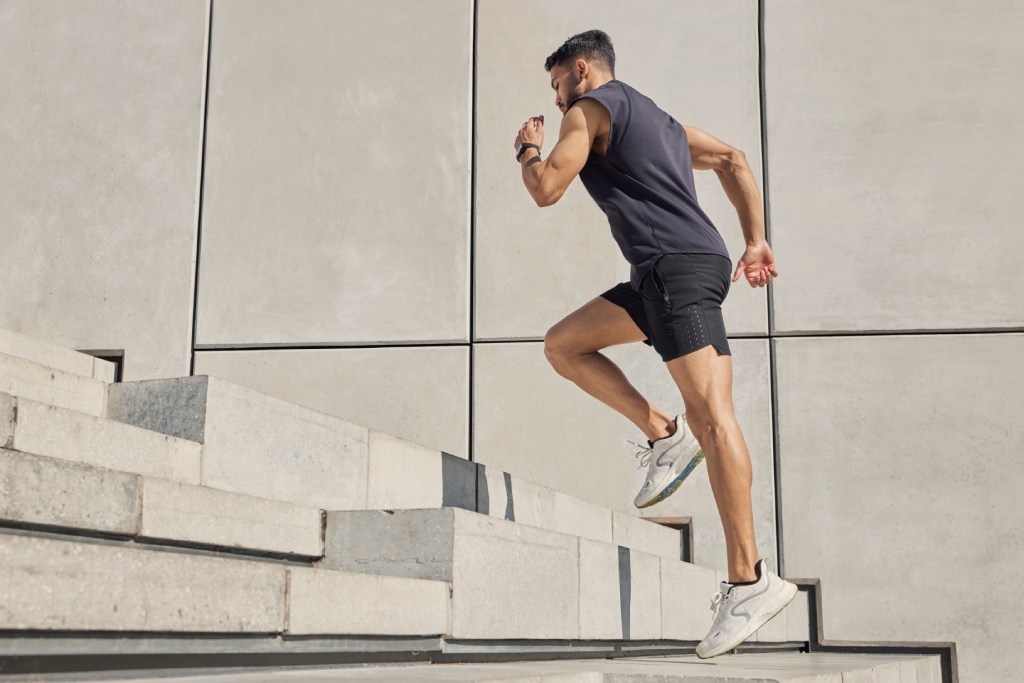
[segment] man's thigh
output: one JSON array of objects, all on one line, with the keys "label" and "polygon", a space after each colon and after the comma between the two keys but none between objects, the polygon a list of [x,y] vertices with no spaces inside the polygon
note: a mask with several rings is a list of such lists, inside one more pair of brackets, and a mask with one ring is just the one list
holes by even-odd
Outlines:
[{"label": "man's thigh", "polygon": [[551,327],[545,337],[546,344],[562,350],[580,354],[590,353],[611,346],[629,343],[647,341],[647,337],[624,307],[610,301],[602,296],[598,295]]},{"label": "man's thigh", "polygon": [[688,413],[704,415],[715,414],[723,410],[732,411],[732,356],[721,354],[713,346],[709,345],[667,362],[666,366],[678,387],[682,396]]}]

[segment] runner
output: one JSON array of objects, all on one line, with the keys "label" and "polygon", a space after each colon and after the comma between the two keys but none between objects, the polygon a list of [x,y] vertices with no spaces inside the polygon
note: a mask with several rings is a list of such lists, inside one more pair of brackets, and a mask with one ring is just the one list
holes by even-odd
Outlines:
[{"label": "runner", "polygon": [[[731,651],[784,608],[796,594],[797,588],[770,571],[756,548],[751,500],[752,471],[749,453],[733,410],[731,356],[721,308],[730,286],[743,275],[751,287],[766,287],[778,273],[765,235],[763,210],[756,182],[743,153],[698,128],[680,124],[645,95],[614,77],[615,55],[609,35],[593,29],[570,38],[545,60],[556,105],[563,115],[557,142],[546,159],[541,156],[544,138],[543,116],[531,117],[520,129],[514,144],[526,188],[539,207],[556,203],[577,175],[608,218],[612,235],[630,266],[630,281],[619,283],[558,322],[545,334],[545,354],[556,371],[634,423],[648,437],[638,456],[648,475],[634,502],[642,509],[668,498],[706,455],[709,477],[726,538],[729,579],[712,600],[713,624],[696,651],[704,659]],[[665,363],[683,398],[684,413],[672,417],[650,403],[600,350],[615,345],[642,341],[654,348]],[[697,203],[692,170],[714,170],[737,211],[747,246],[734,271],[722,236]]]}]

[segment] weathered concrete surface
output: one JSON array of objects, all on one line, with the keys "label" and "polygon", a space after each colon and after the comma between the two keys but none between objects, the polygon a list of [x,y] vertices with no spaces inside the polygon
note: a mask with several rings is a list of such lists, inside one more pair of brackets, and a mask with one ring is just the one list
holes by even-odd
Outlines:
[{"label": "weathered concrete surface", "polygon": [[352,423],[215,377],[198,376],[177,379],[118,384],[110,387],[108,413],[111,417],[202,443],[202,482],[204,486],[303,505],[344,509],[365,507],[368,429]]},{"label": "weathered concrete surface", "polygon": [[13,446],[14,429],[15,427],[17,399],[9,394],[0,393],[0,447],[9,448]]},{"label": "weathered concrete surface", "polygon": [[13,438],[9,438],[7,447],[18,451],[187,483],[198,484],[200,476],[200,444],[104,418],[100,418],[24,399],[16,399],[16,423],[12,418],[15,408],[14,403],[0,404],[0,425],[14,423]]},{"label": "weathered concrete surface", "polygon": [[285,566],[96,543],[63,541],[0,532],[0,571],[5,578],[0,584],[0,629],[227,632],[275,632],[284,629]]},{"label": "weathered concrete surface", "polygon": [[439,510],[363,511],[326,512],[325,557],[319,566],[331,569],[444,581],[451,581],[453,577],[455,518],[453,508]]},{"label": "weathered concrete surface", "polygon": [[107,384],[100,380],[44,366],[38,363],[0,352],[0,391],[44,403],[97,416],[104,415]]},{"label": "weathered concrete surface", "polygon": [[792,603],[786,608],[787,624],[786,640],[794,642],[805,642],[810,640],[809,613],[809,606],[808,593],[801,590],[797,594]]},{"label": "weathered concrete surface", "polygon": [[669,559],[682,560],[682,543],[680,531],[645,520],[637,516],[629,515],[617,511],[612,513],[613,531],[613,543],[617,545],[636,549]]},{"label": "weathered concrete surface", "polygon": [[[513,141],[520,126],[530,115],[547,114],[543,155],[545,159],[557,141],[560,116],[543,61],[570,36],[584,30],[579,18],[597,13],[617,52],[616,77],[640,90],[681,123],[695,126],[744,151],[763,195],[758,67],[758,4],[737,0],[700,3],[654,0],[638,4],[573,0],[554,6],[542,0],[515,3],[478,3],[477,72],[504,74],[500,80],[477,79],[476,306],[475,329],[478,339],[540,338],[559,319],[628,276],[628,266],[609,233],[608,221],[576,179],[556,205],[539,209],[523,186],[520,167],[514,160]],[[699,202],[725,239],[734,264],[743,253],[743,240],[737,214],[713,171],[693,171]],[[731,333],[767,333],[766,290],[735,285],[725,303],[726,325]],[[508,31],[524,17],[537,18],[529,32]]]},{"label": "weathered concrete surface", "polygon": [[399,346],[382,348],[198,352],[195,372],[217,376],[370,428],[467,459],[469,455],[469,351],[467,346],[414,347]]},{"label": "weathered concrete surface", "polygon": [[497,518],[552,530],[571,535],[608,543],[612,543],[612,523],[610,510],[564,493],[485,466],[479,466],[477,511]]},{"label": "weathered concrete surface", "polygon": [[662,583],[659,557],[619,546],[583,539],[579,541],[580,566],[579,607],[580,639],[617,639],[654,640],[662,638]]},{"label": "weathered concrete surface", "polygon": [[[49,342],[44,339],[25,335],[0,327],[0,353],[16,357],[66,373],[71,373],[82,377],[95,378],[95,358]],[[6,266],[11,267],[13,263]]]},{"label": "weathered concrete surface", "polygon": [[456,507],[476,511],[477,481],[477,466],[463,459],[370,429],[369,436],[369,455],[366,509],[403,509],[449,507]]},{"label": "weathered concrete surface", "polygon": [[577,638],[579,630],[579,559],[577,539],[559,533],[500,520],[455,508],[435,510],[328,512],[326,532],[326,555],[321,567],[451,582],[453,589],[451,636],[458,638]]},{"label": "weathered concrete surface", "polygon": [[448,633],[450,596],[448,583],[389,576],[379,576],[318,569],[289,568],[288,633],[295,635],[323,634],[368,635],[442,635]]},{"label": "weathered concrete surface", "polygon": [[0,519],[15,522],[58,526],[129,535],[135,534],[139,528],[141,493],[140,476],[108,470],[57,459],[0,449]]},{"label": "weathered concrete surface", "polygon": [[0,238],[5,265],[0,271],[0,326],[68,348],[125,350],[126,379],[188,374],[194,290],[192,286],[199,184],[208,0],[82,3],[71,0],[9,0],[0,14],[0,64],[4,64],[0,108],[0,143],[5,162],[0,170]]},{"label": "weathered concrete surface", "polygon": [[322,526],[322,513],[319,509],[201,487],[185,485],[163,480],[146,478],[142,487],[142,518],[140,536],[155,539],[170,539],[186,542],[318,557],[323,555]]},{"label": "weathered concrete surface", "polygon": [[[541,343],[477,344],[474,368],[474,418],[475,460],[495,470],[501,470],[607,508],[637,514],[633,499],[647,472],[638,468],[634,453],[639,449],[626,441],[644,442],[644,435],[634,425],[555,372],[546,359]],[[767,340],[730,340],[733,353],[734,405],[752,460],[754,479],[752,494],[756,536],[762,556],[775,556],[775,522],[773,446]],[[694,525],[694,558],[698,564],[725,569],[726,561],[724,537],[707,475],[706,463],[702,463],[679,489],[664,502],[643,511],[646,516],[692,517]],[[681,395],[659,356],[641,343],[609,348],[605,355],[615,362],[643,395],[670,415],[683,410]]]},{"label": "weathered concrete surface", "polygon": [[513,639],[576,638],[579,633],[579,563],[578,540],[562,534],[515,524],[454,509],[457,525],[455,535],[451,634],[453,638]]},{"label": "weathered concrete surface", "polygon": [[210,102],[207,133],[198,331],[198,344],[353,343],[467,340],[469,323],[472,4],[466,0],[404,1],[381,5],[372,1],[291,3],[268,0],[215,3],[211,37]]},{"label": "weathered concrete surface", "polygon": [[772,236],[781,275],[774,285],[775,327],[787,331],[904,330],[1021,327],[1024,323],[1024,303],[1017,286],[1020,217],[1017,196],[1024,153],[1024,98],[1020,94],[1017,66],[1024,60],[1024,14],[1018,0],[1004,0],[968,5],[952,0],[893,3],[877,0],[848,4],[799,0],[768,4],[764,14],[766,113]]},{"label": "weathered concrete surface", "polygon": [[[920,658],[891,655],[840,654],[777,652],[724,656],[700,661],[695,655],[474,664],[421,664],[393,666],[319,668],[300,671],[268,671],[183,677],[169,676],[166,680],[178,683],[268,683],[295,679],[353,683],[413,683],[435,681],[450,683],[624,683],[721,683],[743,681],[763,683],[843,683],[866,671],[879,674],[876,683],[912,683],[918,680],[939,683],[940,679],[916,679]],[[127,683],[144,683],[143,679],[121,678],[115,679]],[[901,679],[899,675],[901,662],[906,664],[907,678]],[[881,671],[896,672],[896,679],[882,678]],[[938,657],[931,657],[929,661],[938,662]]]},{"label": "weathered concrete surface", "polygon": [[705,637],[712,622],[712,614],[709,608],[713,595],[718,591],[718,581],[715,571],[687,563],[661,558],[661,615],[663,638],[668,639],[699,641]]},{"label": "weathered concrete surface", "polygon": [[[780,454],[785,570],[789,576],[821,577],[824,594],[824,635],[835,640],[955,641],[962,680],[1010,680],[1017,676],[1019,657],[1006,655],[1017,647],[1015,616],[1004,607],[1022,594],[1013,568],[1024,561],[1024,509],[1020,504],[1020,482],[1024,480],[1024,434],[1019,417],[1024,391],[1018,369],[1024,350],[1024,334],[777,339]],[[885,619],[878,618],[878,604],[885,605]]]}]

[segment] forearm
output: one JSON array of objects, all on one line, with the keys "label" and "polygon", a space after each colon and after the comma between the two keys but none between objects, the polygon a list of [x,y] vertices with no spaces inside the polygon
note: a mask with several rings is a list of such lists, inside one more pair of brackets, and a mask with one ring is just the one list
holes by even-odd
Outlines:
[{"label": "forearm", "polygon": [[755,177],[744,157],[740,156],[728,169],[715,171],[728,197],[737,211],[746,244],[754,245],[766,242],[764,212]]},{"label": "forearm", "polygon": [[525,187],[538,205],[543,205],[545,198],[542,191],[542,177],[546,164],[540,159],[540,154],[536,149],[528,148],[524,153],[520,159],[522,177]]}]

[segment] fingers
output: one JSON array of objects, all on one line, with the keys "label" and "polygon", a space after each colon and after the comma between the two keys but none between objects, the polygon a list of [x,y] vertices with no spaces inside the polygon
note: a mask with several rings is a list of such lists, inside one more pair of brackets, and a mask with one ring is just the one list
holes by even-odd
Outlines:
[{"label": "fingers", "polygon": [[732,277],[732,282],[737,282],[741,274],[744,270],[745,262],[741,259],[738,263]]},{"label": "fingers", "polygon": [[[773,266],[765,266],[745,273],[746,278],[750,287],[760,287],[767,286],[778,273]],[[743,268],[743,263],[741,262],[733,276],[732,282],[737,281]]]}]

